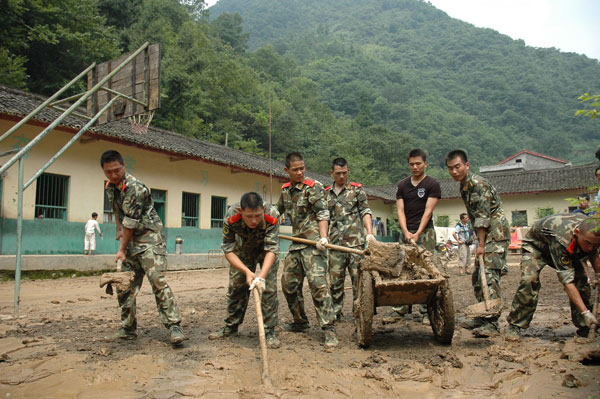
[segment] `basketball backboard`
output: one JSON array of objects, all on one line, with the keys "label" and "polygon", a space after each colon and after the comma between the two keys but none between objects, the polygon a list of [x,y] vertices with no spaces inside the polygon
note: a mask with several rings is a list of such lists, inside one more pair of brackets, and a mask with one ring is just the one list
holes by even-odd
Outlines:
[{"label": "basketball backboard", "polygon": [[[96,123],[98,125],[154,110],[160,107],[160,65],[161,57],[159,44],[150,45],[127,65],[116,74],[103,87],[107,89],[98,91],[88,99],[87,106],[88,115],[94,115],[116,95],[113,91],[135,99],[145,105],[122,98],[116,101],[109,111],[100,116]],[[88,73],[88,89],[90,89],[124,61],[130,54],[126,54],[116,59],[100,64]]]}]

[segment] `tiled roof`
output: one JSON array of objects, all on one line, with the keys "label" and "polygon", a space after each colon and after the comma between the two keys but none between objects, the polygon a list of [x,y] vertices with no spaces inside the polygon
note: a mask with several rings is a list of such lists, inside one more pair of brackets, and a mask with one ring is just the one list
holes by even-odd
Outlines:
[{"label": "tiled roof", "polygon": [[[545,193],[578,190],[583,192],[588,191],[589,188],[598,184],[594,171],[600,164],[596,163],[577,166],[568,166],[560,168],[519,172],[503,173],[485,175],[485,177],[496,189],[500,195],[513,195],[531,193]],[[460,198],[459,187],[459,183],[449,178],[439,180],[443,199],[447,199]],[[395,198],[397,184],[391,184],[383,186],[376,186],[372,188],[383,192]]]},{"label": "tiled roof", "polygon": [[565,164],[568,164],[568,161],[567,161],[553,157],[528,150],[523,150],[513,155],[498,163],[497,165],[499,165],[503,164],[512,159],[522,154],[528,154],[543,158],[557,162]]},{"label": "tiled roof", "polygon": [[[133,134],[127,120],[122,120],[91,128],[85,135],[116,141],[146,149],[165,153],[171,156],[198,160],[221,165],[237,170],[269,175],[269,159],[239,150],[205,141],[170,131],[150,126],[147,134]],[[0,85],[0,114],[21,118],[27,115],[47,99],[44,97],[5,87]],[[36,116],[35,120],[45,123],[50,123],[60,115],[58,111],[47,108]],[[61,126],[72,128],[79,130],[87,121],[82,118],[70,116],[62,121]],[[283,170],[284,164],[280,161],[273,160],[272,165],[274,178],[287,180],[288,176]],[[318,180],[325,185],[329,185],[333,179],[329,176],[307,171],[306,176]],[[371,197],[392,200],[385,193],[365,186],[366,193]]]}]

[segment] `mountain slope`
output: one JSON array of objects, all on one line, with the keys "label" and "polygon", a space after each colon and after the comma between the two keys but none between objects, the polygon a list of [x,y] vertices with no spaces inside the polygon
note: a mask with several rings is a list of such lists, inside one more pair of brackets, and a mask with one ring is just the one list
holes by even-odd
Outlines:
[{"label": "mountain slope", "polygon": [[271,43],[279,53],[290,56],[297,62],[303,76],[316,82],[323,102],[339,115],[366,119],[366,124],[382,125],[394,132],[415,137],[435,159],[434,165],[443,166],[443,154],[454,147],[466,148],[472,159],[481,164],[495,163],[523,148],[580,163],[592,161],[594,153],[588,148],[600,141],[599,124],[588,118],[576,118],[573,113],[580,107],[576,97],[585,92],[600,92],[600,64],[595,60],[571,53],[562,53],[555,49],[535,49],[489,29],[482,29],[452,18],[427,3],[415,0],[307,0],[303,1],[259,0],[222,0],[210,10],[212,18],[224,12],[239,12],[250,35],[250,49]]}]

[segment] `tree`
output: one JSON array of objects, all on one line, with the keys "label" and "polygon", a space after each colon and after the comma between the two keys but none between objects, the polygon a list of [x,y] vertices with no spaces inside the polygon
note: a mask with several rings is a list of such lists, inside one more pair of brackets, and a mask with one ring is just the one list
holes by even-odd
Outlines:
[{"label": "tree", "polygon": [[[119,54],[117,34],[115,28],[105,25],[105,18],[99,15],[98,4],[96,0],[50,0],[44,1],[23,0],[4,2],[3,14],[0,18],[1,32],[0,36],[1,62],[16,71],[14,84],[21,87],[26,82],[29,89],[39,93],[51,94],[78,74],[92,62],[101,62],[114,58]],[[28,75],[24,83],[24,73]],[[1,75],[7,75],[6,70]],[[81,82],[79,88],[85,85]]]},{"label": "tree", "polygon": [[[600,107],[600,94],[592,95],[586,93],[577,98],[583,103],[588,101],[592,102],[588,104],[590,107]],[[600,110],[594,108],[589,109],[585,109],[577,110],[575,114],[580,115],[588,116],[595,119]]]}]

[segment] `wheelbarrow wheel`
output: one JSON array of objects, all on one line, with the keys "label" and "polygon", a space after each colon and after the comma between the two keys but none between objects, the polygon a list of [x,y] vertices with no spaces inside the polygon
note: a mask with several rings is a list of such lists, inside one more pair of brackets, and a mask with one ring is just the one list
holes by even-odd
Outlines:
[{"label": "wheelbarrow wheel", "polygon": [[372,337],[372,325],[375,307],[374,300],[374,296],[373,279],[369,271],[361,271],[359,277],[357,293],[357,299],[354,308],[354,315],[356,320],[358,345],[365,348],[370,346]]},{"label": "wheelbarrow wheel", "polygon": [[436,340],[441,343],[446,344],[451,344],[453,337],[455,325],[455,315],[453,298],[452,293],[448,286],[446,281],[439,285],[436,293],[433,299],[428,305],[428,314],[433,332]]}]

